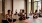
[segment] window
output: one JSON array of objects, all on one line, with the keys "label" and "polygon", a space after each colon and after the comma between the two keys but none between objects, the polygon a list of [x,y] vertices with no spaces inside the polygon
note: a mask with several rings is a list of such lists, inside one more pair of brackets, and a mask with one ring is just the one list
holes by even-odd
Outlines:
[{"label": "window", "polygon": [[37,8],[38,11],[38,13],[41,8],[41,1],[39,0],[34,0],[34,13]]},{"label": "window", "polygon": [[37,8],[37,2],[35,2],[34,5],[34,13]]},{"label": "window", "polygon": [[30,12],[31,8],[31,0],[28,0],[27,3],[27,17]]}]

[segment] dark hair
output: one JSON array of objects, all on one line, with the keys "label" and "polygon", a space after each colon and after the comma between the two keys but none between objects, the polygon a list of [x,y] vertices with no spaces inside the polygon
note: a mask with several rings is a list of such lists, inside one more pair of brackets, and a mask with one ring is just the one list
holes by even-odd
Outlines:
[{"label": "dark hair", "polygon": [[24,13],[24,10],[21,11]]},{"label": "dark hair", "polygon": [[11,10],[8,10],[8,14],[10,11]]},{"label": "dark hair", "polygon": [[38,10],[35,10],[35,14],[37,11]]}]

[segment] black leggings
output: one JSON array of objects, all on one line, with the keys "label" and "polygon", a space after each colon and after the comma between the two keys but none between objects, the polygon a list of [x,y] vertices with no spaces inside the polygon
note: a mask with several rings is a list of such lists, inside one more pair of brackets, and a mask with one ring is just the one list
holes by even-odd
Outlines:
[{"label": "black leggings", "polygon": [[13,19],[13,22],[17,21],[15,20],[17,19]]},{"label": "black leggings", "polygon": [[8,18],[8,21],[11,22],[12,22],[12,19]]},{"label": "black leggings", "polygon": [[21,18],[20,16],[19,20],[23,20],[22,16]]},{"label": "black leggings", "polygon": [[[12,22],[12,19],[9,19],[8,17],[8,21],[11,22]],[[13,19],[13,23],[14,22],[17,20],[15,19]]]},{"label": "black leggings", "polygon": [[6,20],[2,20],[2,23],[8,23],[8,21]]}]

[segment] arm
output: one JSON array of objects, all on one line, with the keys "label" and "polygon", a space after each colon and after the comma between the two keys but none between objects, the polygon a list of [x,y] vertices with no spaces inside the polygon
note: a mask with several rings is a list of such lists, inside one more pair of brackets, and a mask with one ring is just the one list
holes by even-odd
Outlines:
[{"label": "arm", "polygon": [[6,20],[8,15],[8,14],[6,14],[5,17]]}]

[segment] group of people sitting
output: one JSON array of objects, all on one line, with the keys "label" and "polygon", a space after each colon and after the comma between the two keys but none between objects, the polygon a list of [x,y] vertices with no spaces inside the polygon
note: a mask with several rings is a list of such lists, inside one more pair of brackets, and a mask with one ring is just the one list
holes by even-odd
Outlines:
[{"label": "group of people sitting", "polygon": [[[39,17],[40,15],[40,14],[39,12],[38,14],[36,9],[35,13],[30,12],[29,16],[30,15],[31,16],[26,17],[26,12],[25,14],[24,10],[20,10],[19,14],[18,12],[17,14],[17,10],[14,15],[18,15],[19,17],[20,22],[22,20],[27,20],[25,19],[29,18],[33,19],[34,17],[34,19]],[[17,19],[13,19],[12,16],[13,12],[10,10],[8,10],[8,14],[5,15],[5,19],[2,19],[2,23],[14,23],[16,20]]]},{"label": "group of people sitting", "polygon": [[[17,19],[13,19],[12,16],[13,12],[10,10],[8,10],[8,13],[4,16],[6,17],[2,19],[2,23],[12,23],[13,22],[14,23],[16,20]],[[19,14],[18,12],[17,14],[17,10],[14,15],[16,15],[20,16],[19,19],[20,20],[24,20],[26,16],[25,15],[24,10],[20,10]]]}]

